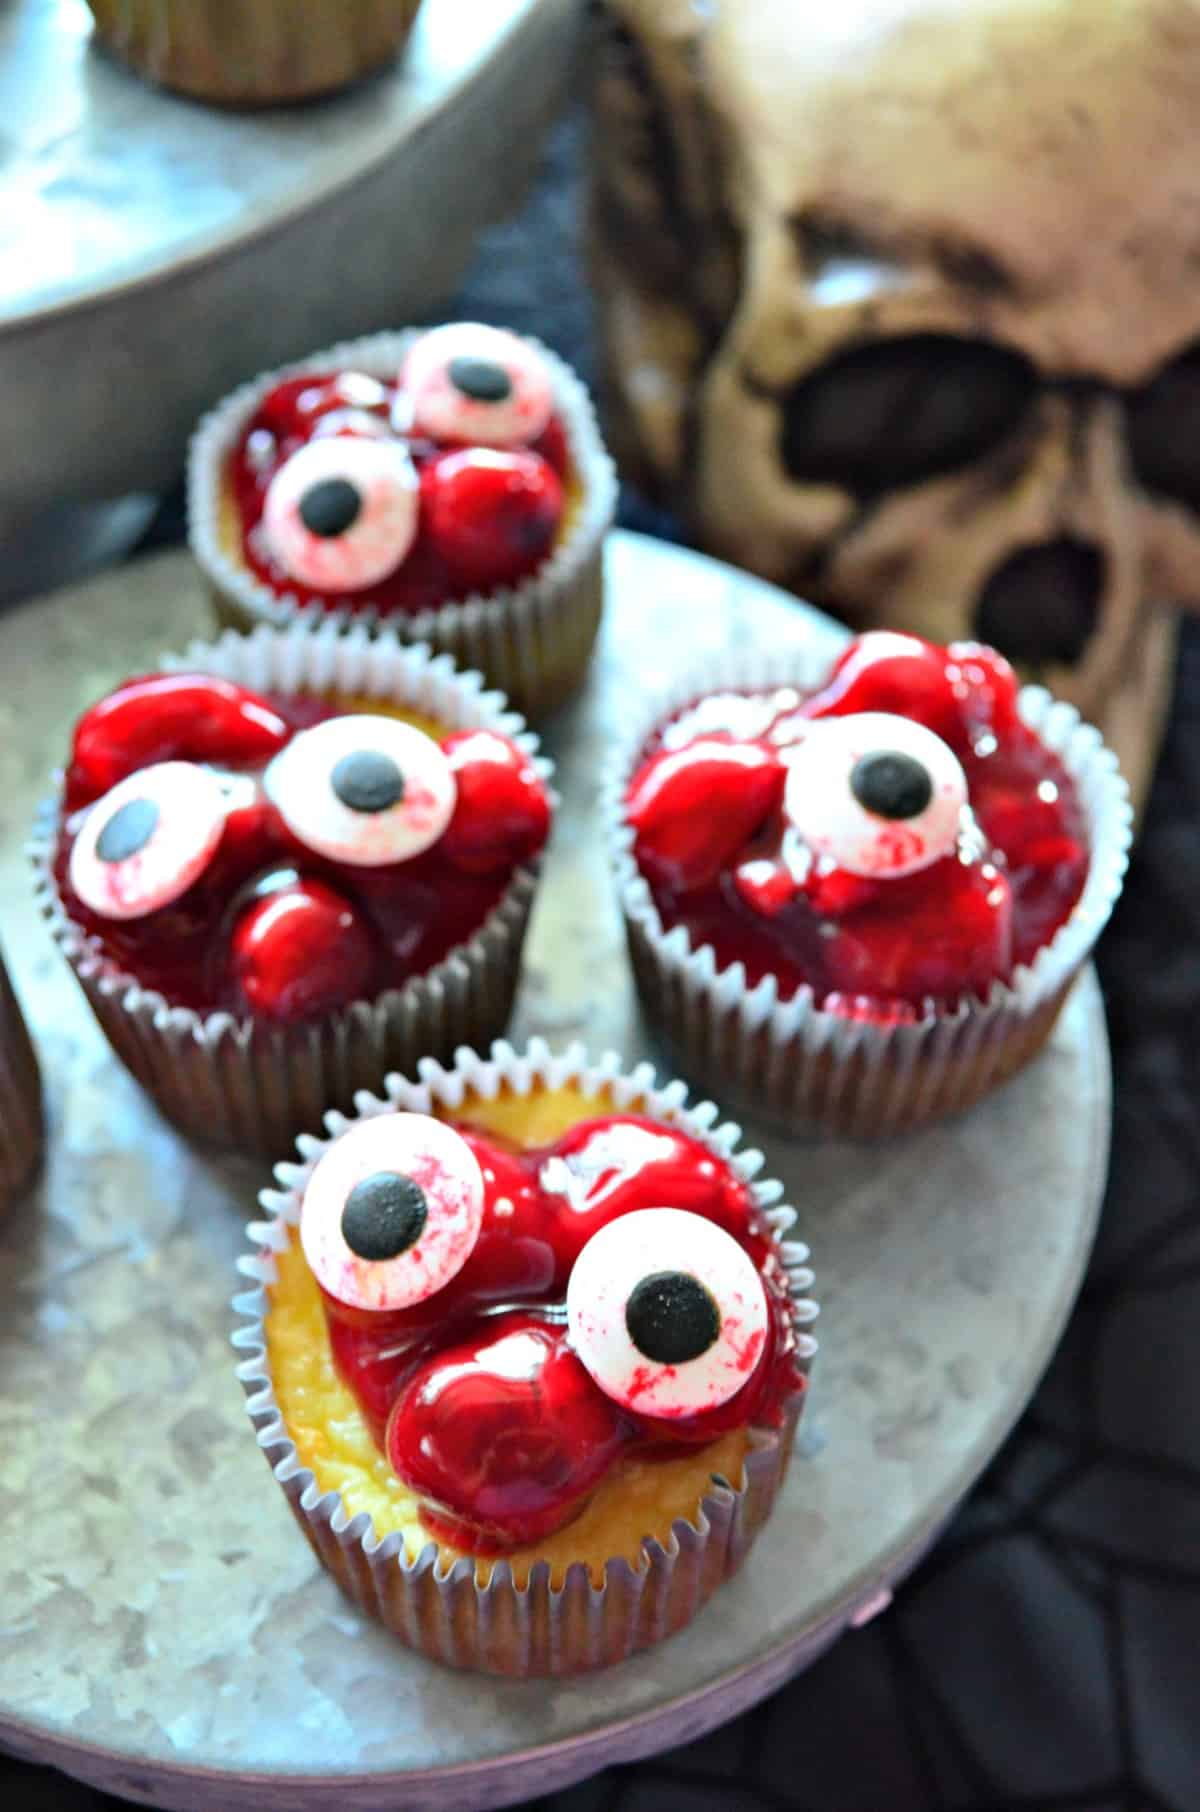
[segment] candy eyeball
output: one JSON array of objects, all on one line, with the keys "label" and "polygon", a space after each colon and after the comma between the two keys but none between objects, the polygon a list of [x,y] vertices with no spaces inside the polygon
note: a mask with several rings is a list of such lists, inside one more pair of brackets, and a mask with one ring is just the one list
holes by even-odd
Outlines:
[{"label": "candy eyeball", "polygon": [[408,412],[407,430],[440,441],[474,443],[496,447],[527,445],[538,439],[551,419],[554,403],[550,374],[544,360],[533,346],[509,331],[471,323],[455,323],[430,331],[415,344],[405,362],[397,407]]},{"label": "candy eyeball", "polygon": [[432,1298],[455,1278],[475,1248],[483,1218],[484,1182],[478,1161],[467,1142],[452,1128],[429,1116],[396,1112],[356,1123],[326,1151],[313,1172],[304,1194],[300,1226],[301,1245],[311,1271],[327,1294],[351,1308],[370,1311],[400,1311]]},{"label": "candy eyeball", "polygon": [[964,771],[950,747],[931,730],[904,717],[882,713],[864,713],[811,722],[798,743],[783,753],[789,769],[783,806],[790,823],[811,852],[853,875],[874,879],[898,878],[918,871],[955,851],[969,795]]},{"label": "candy eyeball", "polygon": [[397,440],[341,435],[311,439],[288,458],[271,479],[264,502],[262,528],[270,552],[290,576],[310,588],[329,593],[353,592],[380,581],[400,566],[412,546],[418,527],[419,485],[416,470],[405,447]]},{"label": "candy eyeball", "polygon": [[441,838],[453,815],[457,791],[451,764],[440,746],[420,730],[390,717],[353,714],[327,720],[297,735],[267,768],[262,785],[294,836],[309,850],[350,866],[375,867],[411,860]]},{"label": "candy eyeball", "polygon": [[698,1215],[670,1208],[651,1208],[620,1216],[594,1234],[576,1260],[567,1286],[568,1333],[577,1356],[602,1391],[625,1409],[658,1419],[694,1416],[728,1402],[757,1369],[768,1333],[768,1306],[763,1282],[748,1253],[726,1230]]},{"label": "candy eyeball", "polygon": [[143,918],[180,897],[205,871],[221,839],[227,816],[227,797],[219,779],[211,770],[182,761],[167,761],[138,770],[110,790],[90,808],[71,849],[68,874],[70,886],[81,902],[96,914],[111,921]]}]

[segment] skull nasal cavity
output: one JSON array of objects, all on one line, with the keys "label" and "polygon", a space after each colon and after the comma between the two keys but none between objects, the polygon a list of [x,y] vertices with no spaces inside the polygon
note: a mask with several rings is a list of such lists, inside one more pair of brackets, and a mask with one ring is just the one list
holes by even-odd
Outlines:
[{"label": "skull nasal cavity", "polygon": [[1025,415],[1037,390],[1037,374],[1019,353],[984,340],[967,340],[948,335],[924,334],[863,344],[840,353],[782,395],[781,460],[788,475],[794,482],[834,484],[860,496],[870,496],[946,473],[981,457],[1008,437]]},{"label": "skull nasal cavity", "polygon": [[976,635],[1016,662],[1073,664],[1081,657],[1096,626],[1105,578],[1105,558],[1095,546],[1064,538],[1018,551],[991,575],[981,593],[973,616]]}]

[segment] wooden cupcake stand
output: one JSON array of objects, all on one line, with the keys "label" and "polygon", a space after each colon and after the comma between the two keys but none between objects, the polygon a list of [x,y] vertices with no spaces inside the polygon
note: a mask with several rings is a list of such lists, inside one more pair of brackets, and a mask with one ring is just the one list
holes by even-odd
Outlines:
[{"label": "wooden cupcake stand", "polygon": [[[49,1151],[41,1187],[1,1225],[0,1424],[4,1437],[0,1548],[7,1560],[0,1665],[0,1744],[135,1800],[176,1808],[457,1812],[501,1806],[690,1738],[744,1709],[881,1608],[999,1446],[1032,1392],[1072,1305],[1090,1246],[1107,1166],[1109,1067],[1099,992],[1089,971],[1035,1066],[965,1119],[876,1151],[784,1140],[746,1126],[796,1205],[813,1250],[822,1310],[812,1403],[782,1500],[745,1569],[684,1634],[622,1668],[553,1687],[455,1675],[412,1656],[354,1611],[315,1563],[251,1439],[229,1341],[234,1270],[262,1171],[190,1150],[158,1119],[110,1054],[35,914],[21,845],[78,710],[113,683],[209,627],[200,581],[182,553],[134,565],[1,618],[0,912],[10,964],[40,1045],[48,1091]],[[748,636],[837,642],[843,631],[760,582],[695,555],[620,533],[609,543],[609,617],[586,690],[547,730],[564,800],[534,921],[514,1034],[655,1056],[636,1009],[597,811],[598,774],[632,698],[666,678],[681,649],[717,657]]]}]

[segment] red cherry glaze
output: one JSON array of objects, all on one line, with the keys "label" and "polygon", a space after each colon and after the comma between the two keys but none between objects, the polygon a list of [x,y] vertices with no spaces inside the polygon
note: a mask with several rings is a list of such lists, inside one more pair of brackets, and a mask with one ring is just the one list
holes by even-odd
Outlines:
[{"label": "red cherry glaze", "polygon": [[139,768],[167,760],[217,761],[229,768],[262,767],[285,745],[292,731],[288,722],[267,700],[232,682],[217,677],[161,673],[130,680],[87,711],[76,726],[66,787],[66,803],[72,811],[90,803]]},{"label": "red cherry glaze", "polygon": [[[700,1141],[642,1115],[619,1114],[583,1119],[551,1146],[522,1152],[466,1126],[458,1127],[480,1162],[485,1188],[483,1225],[477,1247],[453,1283],[429,1301],[395,1313],[370,1315],[323,1296],[333,1360],[395,1472],[423,1499],[422,1522],[468,1553],[489,1554],[537,1540],[571,1519],[622,1452],[659,1460],[749,1423],[777,1424],[784,1398],[798,1386],[787,1281],[769,1230],[761,1220],[748,1187]],[[666,1421],[621,1409],[605,1396],[569,1350],[565,1322],[565,1291],[576,1258],[593,1233],[620,1215],[663,1204],[683,1208],[721,1224],[751,1254],[765,1282],[771,1327],[756,1368],[740,1392],[717,1410]]]},{"label": "red cherry glaze", "polygon": [[[195,674],[134,680],[84,715],[78,728],[53,869],[70,918],[96,939],[111,962],[177,1006],[294,1021],[312,1018],[425,973],[472,936],[498,903],[516,867],[539,848],[550,818],[545,791],[527,758],[501,738],[473,753],[455,736],[457,784],[480,813],[488,812],[488,777],[503,769],[512,846],[464,816],[458,858],[452,861],[441,840],[412,861],[370,869],[334,862],[307,849],[288,829],[261,789],[262,772],[293,734],[339,713],[334,702],[307,695],[269,697]],[[117,779],[168,756],[205,762],[228,777],[230,813],[210,866],[179,899],[141,919],[116,922],[91,913],[71,890],[67,871],[82,809],[108,790],[110,773]],[[273,877],[287,897],[262,898]],[[513,802],[525,795],[523,818]],[[462,861],[462,848],[479,859]]]},{"label": "red cherry glaze", "polygon": [[[785,999],[807,984],[819,1002],[849,1017],[891,1022],[910,1017],[930,998],[949,1008],[966,996],[985,996],[992,983],[1033,958],[1072,912],[1086,879],[1089,860],[1085,819],[1075,787],[1062,763],[1018,718],[1016,675],[997,652],[969,643],[940,649],[913,636],[879,632],[860,637],[839,657],[827,685],[796,707],[783,708],[754,742],[736,741],[733,696],[726,742],[710,700],[702,738],[664,753],[656,733],[628,793],[627,814],[637,832],[636,853],[666,927],[685,924],[695,945],[712,944],[720,968],[742,961],[751,987],[771,973]],[[713,750],[735,750],[759,772],[765,746],[774,760],[803,735],[805,719],[884,711],[918,720],[951,744],[963,766],[981,840],[961,842],[959,852],[901,880],[871,881],[811,860],[794,842],[778,797],[757,817],[731,784],[722,791],[713,766]],[[676,856],[668,838],[675,822],[686,861]]]},{"label": "red cherry glaze", "polygon": [[550,805],[546,792],[530,762],[512,742],[487,730],[467,731],[452,734],[442,745],[455,774],[458,790],[455,812],[440,845],[447,860],[467,872],[485,874],[530,858],[545,842],[550,826]]},{"label": "red cherry glaze", "polygon": [[282,870],[266,877],[254,891],[257,897],[236,917],[231,936],[231,969],[247,1011],[257,1018],[287,1021],[312,1017],[364,996],[377,963],[371,932],[351,902],[323,881],[302,877],[294,870]]},{"label": "red cherry glaze", "polygon": [[[570,466],[565,427],[555,415],[532,448],[498,456],[516,460],[516,486],[481,480],[470,464],[480,450],[404,436],[422,481],[422,515],[414,545],[398,569],[370,588],[327,598],[298,583],[274,559],[264,541],[260,526],[266,491],[275,472],[298,448],[317,435],[365,432],[395,435],[403,410],[392,416],[399,388],[355,372],[325,373],[288,378],[265,395],[231,457],[229,475],[242,532],[242,554],[249,569],[273,591],[332,608],[414,614],[512,583],[535,571],[549,550],[562,520],[563,492]],[[450,456],[467,459],[470,478],[434,476],[431,469]],[[475,506],[482,508],[487,525],[475,523]]]},{"label": "red cherry glaze", "polygon": [[637,834],[636,846],[639,863],[671,886],[689,891],[711,881],[782,802],[787,771],[776,753],[759,744],[700,739],[681,752],[662,753],[644,767],[628,794],[627,815]]}]

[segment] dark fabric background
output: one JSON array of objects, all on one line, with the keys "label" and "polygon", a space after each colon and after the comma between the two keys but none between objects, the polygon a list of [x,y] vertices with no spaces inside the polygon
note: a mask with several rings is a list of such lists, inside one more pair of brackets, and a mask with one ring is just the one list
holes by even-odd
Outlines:
[{"label": "dark fabric background", "polygon": [[[1116,1102],[1114,1161],[1101,1231],[1087,1285],[1064,1342],[1031,1409],[942,1542],[879,1621],[843,1640],[823,1661],[754,1712],[680,1752],[605,1774],[575,1789],[532,1803],[526,1812],[1027,1812],[1197,1812],[1200,1807],[1200,1256],[1200,1054],[1200,624],[1186,632],[1170,730],[1127,891],[1099,956],[1113,1040]],[[489,234],[452,311],[536,331],[589,375],[590,315],[575,242],[580,132],[569,122],[551,140],[539,188],[517,222]],[[118,1803],[44,1771],[0,1761],[0,1803],[14,1812],[115,1812]],[[181,504],[169,499],[149,537],[153,545],[180,537]],[[627,497],[625,523],[669,535],[672,525]]]}]

